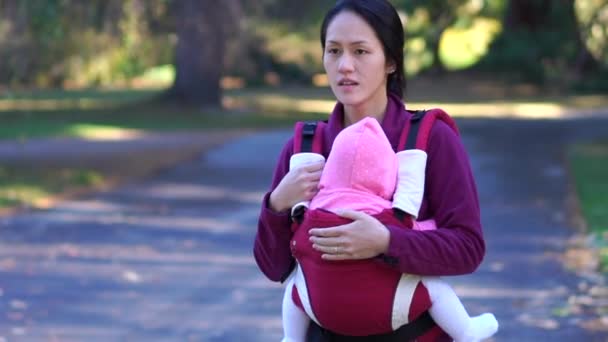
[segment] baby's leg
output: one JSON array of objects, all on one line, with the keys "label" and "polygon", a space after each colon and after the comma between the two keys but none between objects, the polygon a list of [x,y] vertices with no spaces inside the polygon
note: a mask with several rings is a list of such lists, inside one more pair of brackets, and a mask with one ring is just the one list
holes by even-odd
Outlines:
[{"label": "baby's leg", "polygon": [[307,331],[310,321],[306,313],[296,306],[292,299],[292,292],[294,284],[294,274],[292,274],[288,280],[283,299],[282,308],[282,320],[284,335],[282,342],[305,342]]},{"label": "baby's leg", "polygon": [[434,277],[423,277],[422,281],[429,293],[432,302],[432,306],[428,311],[436,323],[457,342],[467,342],[480,341],[493,335],[498,330],[498,323],[493,314],[487,313],[474,317],[470,317],[459,298],[450,286],[440,278]]}]

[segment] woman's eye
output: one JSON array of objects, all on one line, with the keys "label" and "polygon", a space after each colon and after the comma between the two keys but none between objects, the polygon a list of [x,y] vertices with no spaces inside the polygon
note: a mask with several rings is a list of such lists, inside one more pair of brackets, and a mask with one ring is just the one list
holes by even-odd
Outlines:
[{"label": "woman's eye", "polygon": [[356,49],[355,52],[357,55],[362,55],[367,53],[367,51],[363,49]]},{"label": "woman's eye", "polygon": [[336,54],[340,51],[336,48],[329,48],[327,51],[327,53],[332,54]]}]

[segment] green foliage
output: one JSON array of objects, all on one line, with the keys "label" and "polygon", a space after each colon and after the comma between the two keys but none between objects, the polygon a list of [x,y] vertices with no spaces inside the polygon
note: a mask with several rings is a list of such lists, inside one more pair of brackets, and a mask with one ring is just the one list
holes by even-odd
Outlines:
[{"label": "green foliage", "polygon": [[158,85],[166,87],[170,85],[174,81],[175,77],[175,69],[174,65],[170,64],[165,64],[146,69],[142,74],[136,76],[135,80],[140,81],[145,85]]},{"label": "green foliage", "polygon": [[10,167],[4,166],[0,168],[0,209],[22,206],[33,207],[44,205],[49,198],[57,194],[66,192],[81,187],[93,187],[101,185],[104,181],[103,176],[99,173],[91,170],[62,168],[36,168]]},{"label": "green foliage", "polygon": [[[178,19],[172,11],[175,0],[60,0],[36,1],[0,0],[0,40],[0,85],[15,86],[94,86],[139,84],[142,74],[151,68],[172,63],[175,44],[175,24]],[[579,34],[593,56],[608,68],[608,4],[603,0],[575,0],[578,22],[568,19],[567,1],[553,2],[547,11],[535,12],[529,15],[540,24],[537,28],[512,28],[499,25],[513,0],[392,0],[404,20],[406,34],[405,59],[406,73],[413,75],[431,69],[457,70],[474,66],[480,70],[537,82],[571,82],[576,65],[580,60]],[[323,71],[319,38],[319,29],[324,13],[334,3],[323,0],[311,0],[304,2],[293,0],[240,1],[242,17],[240,24],[241,32],[230,39],[224,61],[225,75],[243,78],[248,85],[266,85],[270,76],[285,82],[310,82],[312,76]],[[606,86],[605,77],[595,70],[576,87],[582,90],[604,90]],[[538,2],[518,0],[532,4]]]},{"label": "green foliage", "polygon": [[440,43],[440,57],[442,62],[448,70],[455,70],[464,69],[472,66],[479,61],[482,57],[486,55],[490,44],[498,33],[502,30],[501,24],[497,20],[489,18],[478,17],[464,25],[457,24],[450,28],[446,29],[441,38]]},{"label": "green foliage", "polygon": [[578,0],[575,3],[582,38],[585,42],[591,54],[598,60],[606,66],[608,66],[608,3],[604,0]]},{"label": "green foliage", "polygon": [[[542,83],[545,76],[544,66],[538,63],[547,46],[551,50],[551,44],[544,39],[544,34],[540,33],[532,36],[529,32],[521,31],[505,33],[492,43],[490,54],[486,56],[478,67],[483,70],[497,72],[504,72],[504,75],[510,75],[514,78],[522,77],[527,81],[538,83]],[[512,69],[517,69],[517,73],[511,73]]]},{"label": "green foliage", "polygon": [[253,18],[249,20],[243,34],[237,39],[231,42],[225,58],[225,68],[228,75],[243,78],[248,85],[267,85],[267,77],[271,74],[279,76],[281,82],[288,81],[294,81],[309,84],[312,76],[316,73],[322,71],[321,50],[318,37],[309,30],[300,31],[295,29],[288,23],[274,19],[261,20]]},{"label": "green foliage", "polygon": [[108,1],[96,0],[85,2],[75,0],[24,1],[0,0],[0,6],[4,1],[8,9],[6,13],[0,13],[0,24],[4,18],[5,24],[0,26],[0,33],[5,32],[4,40],[0,34],[0,60],[8,62],[0,67],[0,83],[16,86],[39,86],[46,87],[96,85],[103,85],[127,80],[141,73],[147,68],[159,64],[170,63],[174,44],[168,32],[156,29],[152,30],[150,25],[168,19],[168,2],[159,0],[151,1],[132,0],[124,1],[112,0]]},{"label": "green foliage", "polygon": [[586,75],[584,79],[578,81],[573,84],[572,89],[577,92],[582,94],[587,93],[601,93],[608,94],[608,68],[603,69],[598,71],[591,75]]},{"label": "green foliage", "polygon": [[63,57],[64,41],[66,33],[66,24],[62,17],[62,13],[65,7],[64,1],[53,0],[45,2],[41,1],[15,2],[10,6],[6,3],[7,11],[0,14],[0,22],[5,20],[4,35],[0,37],[0,59],[4,62],[0,67],[0,82],[7,84],[39,83],[46,85],[52,85],[62,82],[62,75],[60,68],[56,68],[54,63]]},{"label": "green foliage", "polygon": [[502,15],[506,0],[453,0],[447,1],[401,0],[393,2],[405,16],[406,46],[406,72],[410,75],[414,75],[429,69],[440,69],[457,70],[469,67],[477,62],[487,51],[488,46],[496,34],[500,32],[501,27],[497,22]]},{"label": "green foliage", "polygon": [[604,271],[608,271],[608,208],[605,206],[608,201],[608,184],[606,181],[606,170],[608,170],[608,142],[604,141],[600,141],[594,143],[575,145],[568,152],[569,162],[572,170],[581,209],[590,233],[595,235],[600,253],[601,260]]},{"label": "green foliage", "polygon": [[[586,48],[592,48],[591,39],[581,41],[580,37],[585,35],[585,30],[580,28],[595,26],[597,31],[599,18],[586,13],[593,9],[600,12],[600,7],[604,8],[607,15],[600,16],[608,19],[608,5],[594,0],[577,0],[573,3],[568,1],[540,1],[510,0],[511,12],[505,15],[506,26],[502,33],[492,44],[488,54],[477,67],[480,70],[497,73],[512,79],[541,84],[548,84],[566,86],[574,80],[584,78],[584,84],[580,88],[599,90],[606,87],[596,76],[608,67],[605,61],[603,65],[598,53],[593,54],[600,63],[583,62],[586,57]],[[602,43],[607,44],[604,33],[608,32],[602,29],[597,36]],[[595,80],[587,83],[589,75]]]},{"label": "green foliage", "polygon": [[495,18],[501,18],[505,10],[508,0],[485,0],[483,7],[479,14],[483,16]]}]

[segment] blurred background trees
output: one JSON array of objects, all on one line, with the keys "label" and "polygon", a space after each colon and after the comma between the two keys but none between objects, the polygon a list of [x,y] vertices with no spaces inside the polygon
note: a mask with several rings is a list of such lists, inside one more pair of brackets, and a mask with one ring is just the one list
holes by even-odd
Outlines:
[{"label": "blurred background trees", "polygon": [[[0,88],[30,87],[159,86],[168,88],[167,98],[194,104],[219,104],[222,89],[234,87],[284,84],[288,83],[323,84],[319,28],[324,13],[331,4],[325,0],[229,0],[225,1],[197,0],[0,0]],[[438,75],[456,71],[502,77],[509,81],[522,81],[568,89],[603,91],[608,90],[608,1],[601,0],[393,0],[403,19],[406,32],[406,70],[410,76],[429,74]]]},{"label": "blurred background trees", "polygon": [[153,1],[137,0],[115,1],[93,0],[89,1],[39,0],[30,1],[2,0],[0,4],[0,66],[0,84],[13,86],[67,87],[105,85],[126,81],[140,74],[151,66],[166,63],[172,59],[175,38],[168,34],[172,29],[167,26],[169,1]]},{"label": "blurred background trees", "polygon": [[527,81],[540,82],[549,80],[557,82],[567,82],[573,80],[580,80],[586,75],[598,71],[601,66],[599,60],[590,54],[586,41],[583,37],[581,30],[585,25],[591,25],[597,27],[599,17],[592,17],[586,16],[584,21],[578,19],[575,3],[579,3],[580,11],[584,13],[594,9],[599,10],[604,6],[604,11],[608,9],[606,5],[600,7],[598,1],[595,6],[588,6],[594,1],[554,0],[509,0],[503,17],[503,28],[501,34],[491,45],[490,52],[485,58],[486,70],[506,71],[524,76]]}]

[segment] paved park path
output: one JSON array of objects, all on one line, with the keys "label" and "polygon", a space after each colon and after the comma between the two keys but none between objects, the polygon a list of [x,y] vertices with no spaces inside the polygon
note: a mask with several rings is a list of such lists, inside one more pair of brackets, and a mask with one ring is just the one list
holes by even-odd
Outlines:
[{"label": "paved park path", "polygon": [[[264,278],[255,265],[251,254],[261,196],[268,187],[275,159],[289,131],[254,133],[233,140],[152,177],[134,182],[113,190],[62,203],[51,210],[22,213],[0,219],[0,341],[279,341],[281,335],[280,308],[282,288]],[[488,253],[479,270],[472,275],[449,278],[471,313],[494,312],[502,326],[493,341],[607,341],[607,333],[582,329],[580,324],[589,318],[582,314],[554,315],[567,309],[569,300],[587,280],[562,267],[561,257],[573,232],[566,206],[568,176],[563,166],[562,146],[567,142],[608,135],[608,119],[588,118],[577,120],[544,121],[482,120],[466,119],[459,122],[478,183]]]}]

